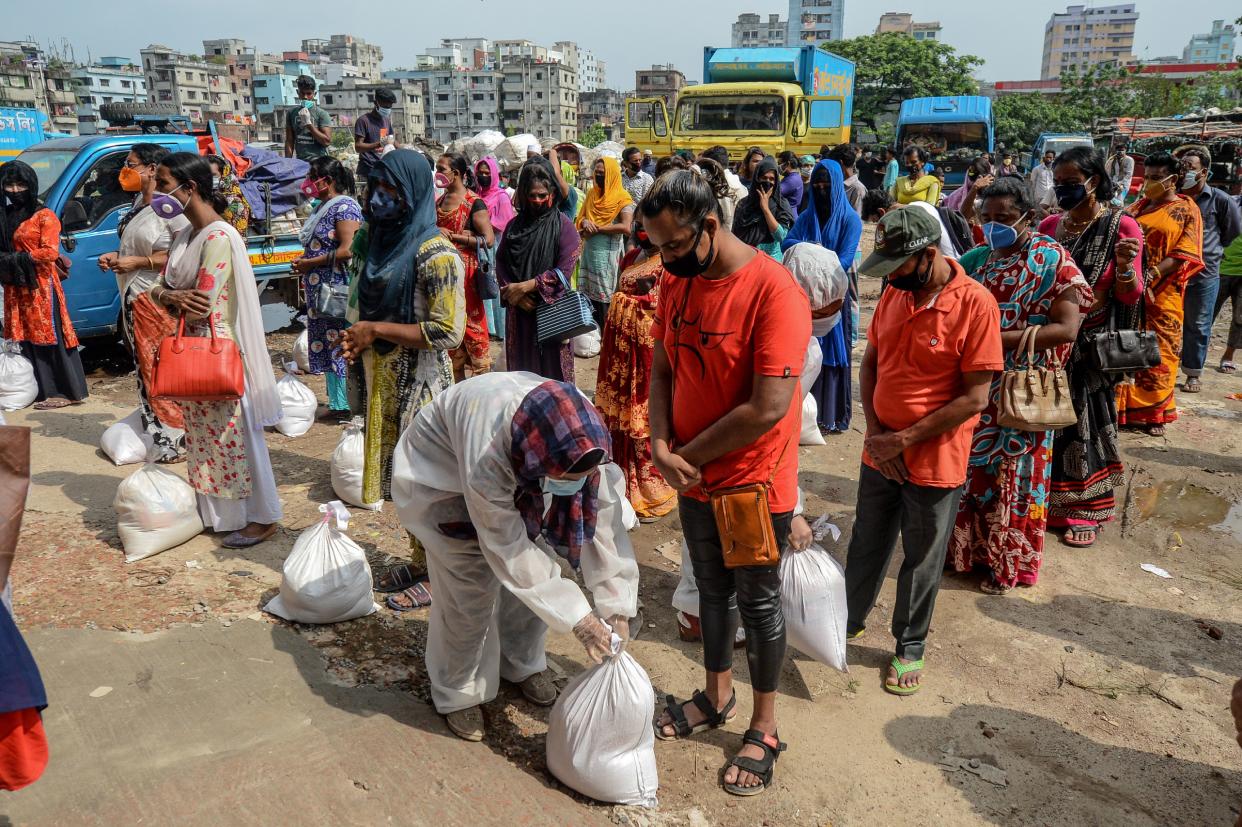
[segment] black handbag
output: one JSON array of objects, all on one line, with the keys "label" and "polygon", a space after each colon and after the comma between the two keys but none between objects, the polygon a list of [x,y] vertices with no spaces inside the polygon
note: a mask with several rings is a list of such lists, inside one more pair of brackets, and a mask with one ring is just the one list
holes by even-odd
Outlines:
[{"label": "black handbag", "polygon": [[541,344],[560,344],[578,335],[597,329],[592,315],[590,302],[585,295],[571,288],[562,271],[558,268],[556,272],[566,290],[560,297],[550,304],[541,304],[536,309],[536,339]]},{"label": "black handbag", "polygon": [[1131,373],[1156,367],[1162,363],[1156,332],[1147,330],[1118,330],[1116,323],[1116,308],[1109,315],[1108,329],[1094,334],[1088,339],[1086,356],[1089,364],[1103,373]]},{"label": "black handbag", "polygon": [[500,291],[495,268],[495,254],[496,246],[485,244],[481,237],[477,241],[477,266],[475,276],[475,286],[480,298],[484,300],[494,300],[500,298]]}]

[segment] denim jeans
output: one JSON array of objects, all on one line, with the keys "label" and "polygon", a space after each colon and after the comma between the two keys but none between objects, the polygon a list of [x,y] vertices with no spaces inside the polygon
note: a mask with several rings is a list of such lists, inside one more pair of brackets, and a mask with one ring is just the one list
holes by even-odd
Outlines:
[{"label": "denim jeans", "polygon": [[1198,274],[1187,283],[1184,295],[1184,322],[1181,364],[1183,374],[1188,377],[1200,377],[1206,361],[1217,295],[1220,285],[1220,275],[1210,275]]}]

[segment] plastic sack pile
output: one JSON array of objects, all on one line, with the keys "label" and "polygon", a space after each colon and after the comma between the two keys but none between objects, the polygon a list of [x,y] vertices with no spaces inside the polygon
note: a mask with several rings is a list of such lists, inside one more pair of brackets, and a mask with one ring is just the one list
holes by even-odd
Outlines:
[{"label": "plastic sack pile", "polygon": [[343,501],[351,505],[375,511],[381,510],[384,501],[373,503],[364,503],[362,499],[364,466],[365,462],[365,437],[362,418],[356,416],[347,426],[332,455],[330,465],[331,482],[334,493]]},{"label": "plastic sack pile", "polygon": [[294,437],[304,435],[313,425],[317,408],[317,401],[313,391],[294,376],[297,369],[296,363],[290,362],[284,364],[285,375],[275,383],[282,408],[282,417],[275,427],[285,436]]},{"label": "plastic sack pile", "polygon": [[126,562],[135,562],[183,544],[202,532],[204,528],[198,509],[195,491],[186,481],[172,471],[150,462],[119,483],[113,505],[117,518],[118,531],[126,556]]},{"label": "plastic sack pile", "polygon": [[324,515],[323,519],[300,534],[284,564],[279,594],[262,607],[264,611],[294,622],[321,624],[340,622],[368,615],[379,610],[372,597],[372,572],[362,549],[345,534],[350,514],[341,502],[334,501],[318,508]]},{"label": "plastic sack pile", "polygon": [[27,407],[35,401],[38,393],[38,388],[34,373],[33,365],[21,354],[20,349],[15,343],[5,341],[0,343],[0,410],[17,410]]},{"label": "plastic sack pile", "polygon": [[[620,652],[574,678],[561,694],[551,712],[546,743],[547,766],[556,778],[579,793],[602,802],[653,807],[657,805],[658,776],[654,749],[655,737],[653,723],[655,696],[648,674],[629,653]],[[613,636],[614,651],[620,651],[620,637]]]},{"label": "plastic sack pile", "polygon": [[787,551],[781,555],[780,568],[782,607],[785,620],[788,644],[816,660],[842,672],[848,671],[846,663],[846,633],[847,611],[844,573],[839,563],[823,548],[814,543],[804,551]]},{"label": "plastic sack pile", "polygon": [[118,466],[143,462],[153,447],[153,438],[143,430],[140,411],[136,410],[129,415],[108,427],[101,436],[101,448],[111,461]]}]

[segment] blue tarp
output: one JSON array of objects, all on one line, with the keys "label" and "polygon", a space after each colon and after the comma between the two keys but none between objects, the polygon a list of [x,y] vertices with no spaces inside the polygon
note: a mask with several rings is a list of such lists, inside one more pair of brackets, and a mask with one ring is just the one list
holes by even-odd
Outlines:
[{"label": "blue tarp", "polygon": [[266,221],[265,185],[270,185],[272,214],[278,216],[296,208],[302,200],[300,185],[309,172],[309,164],[303,160],[283,157],[274,152],[247,144],[241,154],[252,162],[240,184],[243,195],[250,207],[252,219]]}]

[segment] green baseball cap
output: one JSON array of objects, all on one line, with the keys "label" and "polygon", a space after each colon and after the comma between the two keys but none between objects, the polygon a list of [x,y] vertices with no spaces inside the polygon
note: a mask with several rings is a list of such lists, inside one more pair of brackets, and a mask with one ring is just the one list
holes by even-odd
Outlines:
[{"label": "green baseball cap", "polygon": [[941,235],[941,227],[939,221],[921,208],[913,205],[888,211],[880,220],[875,231],[875,249],[861,265],[860,272],[870,276],[885,277],[898,268],[912,256],[939,242]]}]

